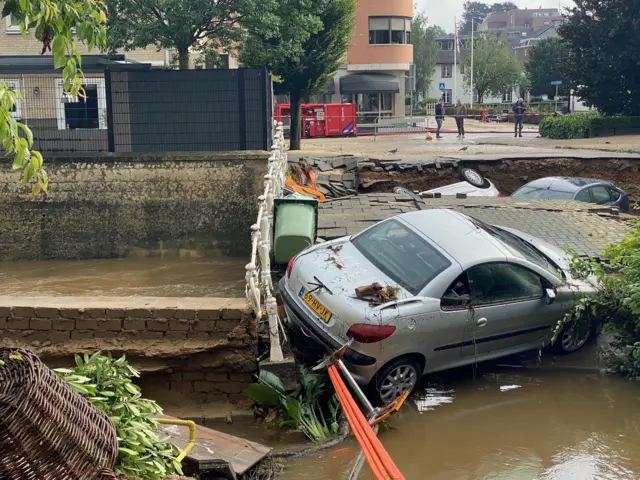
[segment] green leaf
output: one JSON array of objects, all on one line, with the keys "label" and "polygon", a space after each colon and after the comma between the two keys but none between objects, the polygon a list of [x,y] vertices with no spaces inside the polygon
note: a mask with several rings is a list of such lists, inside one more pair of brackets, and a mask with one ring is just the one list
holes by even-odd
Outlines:
[{"label": "green leaf", "polygon": [[282,394],[276,389],[269,385],[263,384],[252,384],[244,390],[245,395],[252,399],[258,404],[273,408],[277,408],[281,406],[281,400]]},{"label": "green leaf", "polygon": [[280,378],[276,375],[266,370],[260,370],[258,379],[265,384],[270,386],[282,393],[284,393],[285,389],[283,384]]},{"label": "green leaf", "polygon": [[58,69],[63,68],[67,64],[67,60],[66,56],[67,52],[67,40],[64,36],[60,35],[56,35],[53,40],[52,45],[52,51],[54,58],[54,68]]}]

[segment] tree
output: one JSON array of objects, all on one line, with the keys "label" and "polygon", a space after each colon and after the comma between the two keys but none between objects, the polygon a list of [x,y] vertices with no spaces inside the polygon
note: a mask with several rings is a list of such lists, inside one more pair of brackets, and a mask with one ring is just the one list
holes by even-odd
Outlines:
[{"label": "tree", "polygon": [[501,3],[495,3],[492,5],[477,1],[466,1],[463,6],[464,10],[463,16],[461,20],[460,29],[460,34],[470,34],[472,29],[472,18],[476,27],[482,23],[490,12],[504,12],[519,8],[516,4],[509,1]]},{"label": "tree", "polygon": [[567,50],[565,65],[565,79],[568,87],[573,89],[579,98],[590,106],[594,106],[603,113],[610,115],[620,114],[633,116],[640,115],[640,80],[638,76],[638,65],[640,65],[640,25],[638,14],[640,10],[640,0],[575,0],[576,6],[569,10],[567,23],[559,27],[559,33],[565,42]]},{"label": "tree", "polygon": [[435,38],[446,35],[440,26],[428,26],[426,15],[419,13],[413,18],[411,35],[414,53],[413,60],[415,65],[416,75],[415,84],[416,92],[426,97],[430,81],[435,71],[437,58],[438,47]]},{"label": "tree", "polygon": [[[107,20],[104,3],[100,0],[6,0],[2,10],[2,18],[9,16],[19,23],[22,35],[26,35],[28,30],[34,32],[36,38],[43,43],[42,54],[52,51],[55,69],[62,69],[62,77],[65,91],[73,96],[83,95],[81,56],[76,46],[75,40],[86,43],[89,49],[106,47],[106,37],[105,24]],[[5,156],[13,156],[13,170],[22,169],[21,184],[34,183],[32,191],[34,195],[47,190],[48,182],[46,173],[42,167],[44,159],[39,152],[32,150],[33,142],[33,135],[29,128],[15,119],[12,112],[16,104],[22,97],[20,93],[12,90],[7,82],[0,80],[0,144]]]},{"label": "tree", "polygon": [[[546,38],[537,43],[530,51],[529,61],[526,67],[531,83],[531,92],[536,95],[547,94],[550,98],[555,96],[556,87],[550,84],[555,81],[561,81],[563,77],[563,71],[566,59],[566,51],[564,43],[560,38]],[[562,85],[557,89],[561,95],[565,93],[566,85]]]},{"label": "tree", "polygon": [[[241,47],[240,54],[240,61],[247,66],[266,66],[277,81],[276,90],[290,95],[291,107],[290,150],[299,150],[301,137],[301,105],[302,99],[312,94],[322,91],[330,77],[335,73],[343,62],[351,37],[355,16],[356,0],[280,0],[278,4],[278,20],[271,32],[264,32],[257,29],[251,29]],[[302,27],[296,20],[296,15],[305,20]]]},{"label": "tree", "polygon": [[[524,81],[524,67],[513,54],[509,42],[504,38],[495,36],[491,34],[481,34],[474,40],[473,85],[478,94],[478,103],[482,103],[485,95],[489,94],[496,96],[509,92]],[[462,63],[464,67],[464,80],[468,90],[471,85],[471,57],[470,52],[471,44],[467,41],[462,54]]]},{"label": "tree", "polygon": [[259,22],[261,28],[269,29],[270,22],[273,18],[271,14],[277,0],[165,0],[160,2],[156,0],[106,0],[109,10],[108,39],[110,52],[120,49],[129,50],[154,45],[160,48],[177,50],[179,69],[188,69],[190,50],[198,50],[208,47],[227,47],[242,39],[242,26],[253,21]]}]

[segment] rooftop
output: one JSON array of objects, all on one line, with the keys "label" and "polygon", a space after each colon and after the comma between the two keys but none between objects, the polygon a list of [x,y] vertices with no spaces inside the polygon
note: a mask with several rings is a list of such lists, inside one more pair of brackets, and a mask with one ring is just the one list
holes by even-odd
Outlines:
[{"label": "rooftop", "polygon": [[[0,74],[39,74],[56,73],[61,71],[61,69],[55,69],[52,55],[5,55],[0,57]],[[125,59],[125,55],[115,55],[111,56],[103,55],[85,55],[81,57],[82,59],[82,69],[84,73],[102,73],[108,68],[114,70],[147,70],[151,69],[151,64],[133,62]]]}]

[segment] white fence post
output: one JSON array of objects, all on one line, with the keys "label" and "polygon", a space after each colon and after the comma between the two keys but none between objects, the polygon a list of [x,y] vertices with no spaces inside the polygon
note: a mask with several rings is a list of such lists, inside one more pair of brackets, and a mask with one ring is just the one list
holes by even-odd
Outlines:
[{"label": "white fence post", "polygon": [[268,317],[270,342],[270,361],[283,361],[283,356],[279,333],[279,319],[276,300],[273,295],[273,285],[271,274],[272,231],[274,222],[274,204],[276,199],[282,196],[284,187],[288,161],[285,148],[284,131],[282,123],[276,123],[268,166],[268,171],[264,178],[264,192],[258,199],[259,210],[256,223],[252,225],[251,240],[251,258],[246,267],[246,296],[249,304],[258,318]]}]

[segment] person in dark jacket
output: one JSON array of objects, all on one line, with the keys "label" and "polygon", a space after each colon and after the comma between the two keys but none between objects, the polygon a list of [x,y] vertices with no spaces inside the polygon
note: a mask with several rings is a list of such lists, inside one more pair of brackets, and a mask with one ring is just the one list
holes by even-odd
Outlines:
[{"label": "person in dark jacket", "polygon": [[522,133],[524,116],[527,110],[527,109],[523,102],[523,98],[519,98],[516,104],[513,105],[512,109],[514,114],[515,124],[515,133],[514,137],[522,137]]},{"label": "person in dark jacket", "polygon": [[442,138],[440,134],[441,129],[445,116],[444,99],[440,97],[439,103],[436,104],[435,109],[435,117],[437,125],[436,135],[437,140]]}]

